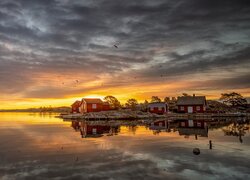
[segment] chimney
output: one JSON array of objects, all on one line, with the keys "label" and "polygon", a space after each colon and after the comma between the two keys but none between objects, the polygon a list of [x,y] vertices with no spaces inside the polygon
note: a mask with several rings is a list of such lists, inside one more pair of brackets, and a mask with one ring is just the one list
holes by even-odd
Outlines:
[{"label": "chimney", "polygon": [[193,94],[193,97],[195,97],[195,94]]}]

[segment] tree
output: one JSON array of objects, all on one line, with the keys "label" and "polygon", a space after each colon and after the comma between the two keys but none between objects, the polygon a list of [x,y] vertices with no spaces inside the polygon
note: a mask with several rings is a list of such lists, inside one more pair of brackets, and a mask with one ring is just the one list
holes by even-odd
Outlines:
[{"label": "tree", "polygon": [[171,97],[173,98],[171,100],[170,97],[165,97],[164,100],[165,104],[166,102],[170,111],[174,111],[177,110],[176,105],[177,101],[175,97]]},{"label": "tree", "polygon": [[109,103],[111,108],[114,109],[119,109],[121,106],[121,104],[118,100],[118,99],[113,96],[109,95],[110,96],[107,96],[103,99]]},{"label": "tree", "polygon": [[161,99],[157,96],[152,96],[151,99],[151,103],[157,102],[161,102]]},{"label": "tree", "polygon": [[234,92],[230,93],[222,93],[220,99],[222,102],[233,107],[238,106],[245,106],[247,103],[247,101],[241,94]]},{"label": "tree", "polygon": [[138,101],[136,99],[132,98],[130,99],[128,99],[126,104],[125,105],[125,106],[134,110],[138,104]]},{"label": "tree", "polygon": [[145,105],[148,105],[148,101],[146,99],[144,102]]},{"label": "tree", "polygon": [[165,97],[164,100],[164,102],[169,103],[170,101],[170,97]]},{"label": "tree", "polygon": [[229,106],[221,102],[213,100],[207,100],[207,109],[208,111],[217,112],[227,112],[229,110]]},{"label": "tree", "polygon": [[147,100],[146,100],[142,103],[140,103],[140,110],[144,112],[146,112],[148,107],[148,103],[149,104]]},{"label": "tree", "polygon": [[181,94],[185,97],[190,96],[189,94],[185,93]]}]

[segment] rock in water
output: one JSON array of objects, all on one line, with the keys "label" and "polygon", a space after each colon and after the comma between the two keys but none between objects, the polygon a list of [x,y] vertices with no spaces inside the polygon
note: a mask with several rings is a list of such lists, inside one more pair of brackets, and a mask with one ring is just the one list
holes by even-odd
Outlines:
[{"label": "rock in water", "polygon": [[194,148],[193,150],[193,154],[198,155],[200,154],[200,149],[198,148]]}]

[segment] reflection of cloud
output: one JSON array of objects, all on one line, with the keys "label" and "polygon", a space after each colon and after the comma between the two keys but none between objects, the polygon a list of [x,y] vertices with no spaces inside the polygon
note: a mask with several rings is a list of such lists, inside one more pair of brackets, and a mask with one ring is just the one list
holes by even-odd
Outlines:
[{"label": "reflection of cloud", "polygon": [[[137,127],[135,135],[130,132],[128,127],[121,127],[122,132],[116,136],[106,136],[98,138],[81,139],[79,132],[74,131],[70,126],[70,122],[63,122],[59,119],[42,118],[39,116],[26,116],[22,114],[19,118],[16,114],[14,122],[12,116],[1,116],[1,122],[0,140],[9,143],[2,143],[0,150],[0,179],[33,179],[38,177],[42,179],[118,179],[167,179],[195,179],[202,176],[205,179],[221,178],[230,179],[244,178],[249,179],[249,143],[236,149],[235,148],[236,144],[226,140],[222,134],[217,136],[218,131],[212,133],[215,143],[215,147],[212,151],[208,149],[208,138],[195,141],[178,136],[178,132],[166,133],[162,133],[157,136],[153,135],[151,131],[142,126]],[[200,147],[202,153],[198,156],[193,155],[192,150],[195,146]],[[222,148],[220,142],[224,143]],[[216,134],[216,139],[213,134]],[[245,136],[248,138],[249,134]]]}]

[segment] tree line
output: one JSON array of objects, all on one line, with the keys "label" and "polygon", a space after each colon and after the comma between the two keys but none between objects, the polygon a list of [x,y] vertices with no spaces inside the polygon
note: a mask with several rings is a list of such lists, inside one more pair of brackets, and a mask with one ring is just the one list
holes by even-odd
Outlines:
[{"label": "tree line", "polygon": [[[174,110],[176,106],[177,100],[177,98],[173,97],[172,98],[168,97],[166,97],[162,99],[157,96],[152,96],[150,100],[146,100],[142,103],[139,103],[135,98],[131,98],[127,100],[125,104],[121,104],[121,103],[116,97],[109,95],[104,98],[104,101],[108,102],[110,105],[112,109],[119,109],[123,108],[136,109],[139,105],[143,110],[143,108],[147,108],[148,103],[151,103],[164,102],[168,104],[170,110]],[[247,106],[247,100],[240,93],[232,92],[230,93],[222,93],[221,96],[218,101],[209,100],[208,102],[211,104],[211,107],[215,106],[219,109],[218,107],[231,108],[229,107],[238,108],[246,108]],[[186,93],[183,93],[182,96],[192,96]]]}]

